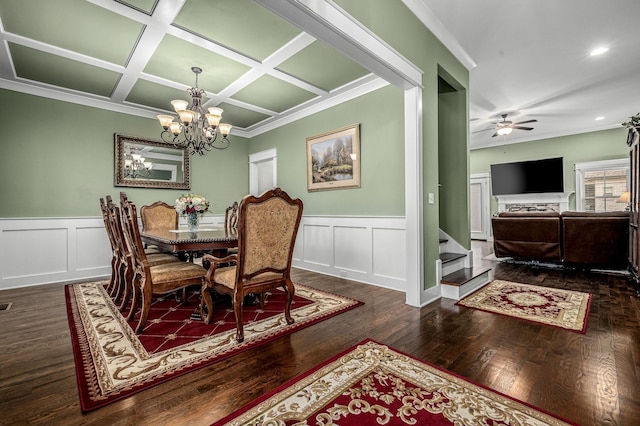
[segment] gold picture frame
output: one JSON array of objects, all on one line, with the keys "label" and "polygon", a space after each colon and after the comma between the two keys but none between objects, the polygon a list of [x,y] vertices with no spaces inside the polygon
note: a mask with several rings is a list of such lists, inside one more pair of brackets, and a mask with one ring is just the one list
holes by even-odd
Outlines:
[{"label": "gold picture frame", "polygon": [[354,124],[318,135],[306,138],[307,148],[307,186],[309,192],[324,190],[355,188],[360,188],[360,145],[359,124]]}]

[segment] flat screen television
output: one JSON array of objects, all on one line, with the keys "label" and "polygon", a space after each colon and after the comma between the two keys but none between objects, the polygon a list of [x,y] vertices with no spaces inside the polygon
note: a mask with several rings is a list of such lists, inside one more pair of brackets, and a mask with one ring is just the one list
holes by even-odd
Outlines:
[{"label": "flat screen television", "polygon": [[492,191],[493,195],[501,195],[535,193],[553,193],[564,192],[563,165],[563,157],[527,161],[496,164],[491,164],[491,171]]}]

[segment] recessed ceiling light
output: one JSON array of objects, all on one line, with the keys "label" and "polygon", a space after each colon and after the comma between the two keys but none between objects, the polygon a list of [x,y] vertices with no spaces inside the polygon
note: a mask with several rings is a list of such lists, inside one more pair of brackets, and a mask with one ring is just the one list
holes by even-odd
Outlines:
[{"label": "recessed ceiling light", "polygon": [[598,116],[600,117],[596,117],[595,120],[598,121],[603,120],[606,118],[602,116]]},{"label": "recessed ceiling light", "polygon": [[590,55],[593,56],[601,55],[602,54],[608,51],[610,49],[607,47],[600,47],[591,51]]}]

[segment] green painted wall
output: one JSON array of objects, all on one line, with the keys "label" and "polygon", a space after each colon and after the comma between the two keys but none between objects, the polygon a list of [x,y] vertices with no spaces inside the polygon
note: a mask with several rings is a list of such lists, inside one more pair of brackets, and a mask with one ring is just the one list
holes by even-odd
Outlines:
[{"label": "green painted wall", "polygon": [[[470,156],[470,167],[471,173],[490,173],[490,164],[558,157],[563,157],[564,177],[564,187],[566,192],[575,192],[575,176],[574,167],[575,163],[624,158],[628,158],[628,148],[626,144],[627,131],[621,126],[620,128],[553,138],[543,139],[529,142],[494,146],[496,147],[472,150]],[[497,212],[497,200],[491,196],[491,213]],[[570,201],[570,209],[575,209],[575,196],[571,196]]]},{"label": "green painted wall", "polygon": [[[380,216],[404,216],[404,182],[403,91],[390,85],[383,88],[251,139],[250,150],[254,153],[273,148],[277,148],[277,164],[278,184],[290,194],[304,201],[304,215],[357,215]],[[356,123],[360,124],[361,188],[307,192],[306,138]]]},{"label": "green painted wall", "polygon": [[457,90],[442,80],[440,86],[438,119],[439,141],[438,155],[439,159],[439,191],[437,195],[439,205],[440,223],[440,228],[456,241],[470,250],[470,244],[469,195],[468,153],[467,124],[467,94],[465,90]]},{"label": "green painted wall", "polygon": [[[439,164],[438,109],[438,75],[443,71],[447,73],[465,89],[469,87],[468,71],[416,17],[404,4],[401,0],[370,1],[352,0],[337,0],[336,3],[343,8],[392,47],[423,71],[423,94],[422,99],[423,121],[423,190],[425,195],[431,193],[438,194],[439,168],[447,166]],[[425,289],[436,285],[436,270],[435,263],[439,256],[439,232],[440,222],[439,207],[436,196],[436,204],[430,205],[424,202],[424,211],[423,224]],[[451,218],[450,226],[455,229],[463,229],[469,226],[468,209],[463,209],[469,200],[465,192],[450,195],[456,200],[448,200],[460,206],[460,210],[465,212],[463,218]],[[468,151],[460,152],[460,156],[468,156]]]},{"label": "green painted wall", "polygon": [[[122,190],[139,206],[159,200],[172,204],[179,195],[187,191],[118,187],[114,187],[114,133],[158,139],[160,127],[158,121],[0,89],[0,103],[2,110],[0,125],[4,130],[1,142],[0,173],[1,188],[0,217],[58,217],[101,216],[98,199],[108,194],[117,197]],[[206,196],[214,204],[213,213],[224,213],[225,207],[248,192],[247,140],[233,135],[230,149],[210,153],[205,157],[192,156],[192,191]]]}]

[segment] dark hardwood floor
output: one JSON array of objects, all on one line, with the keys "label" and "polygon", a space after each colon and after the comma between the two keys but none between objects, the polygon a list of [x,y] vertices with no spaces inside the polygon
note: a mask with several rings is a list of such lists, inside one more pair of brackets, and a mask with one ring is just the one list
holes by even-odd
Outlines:
[{"label": "dark hardwood floor", "polygon": [[[558,270],[491,262],[495,278],[525,283],[589,292],[593,295],[587,333],[581,334],[457,306],[453,300],[441,299],[420,309],[405,305],[403,293],[300,270],[294,270],[294,281],[361,300],[365,305],[292,334],[155,387],[86,414],[80,412],[72,351],[65,306],[63,283],[0,291],[0,302],[13,302],[11,309],[0,313],[0,424],[95,425],[208,425],[282,383],[366,338],[370,338],[416,357],[429,361],[481,384],[583,425],[635,425],[640,423],[640,300],[623,276]],[[473,242],[477,265],[490,250],[486,243]]]}]

